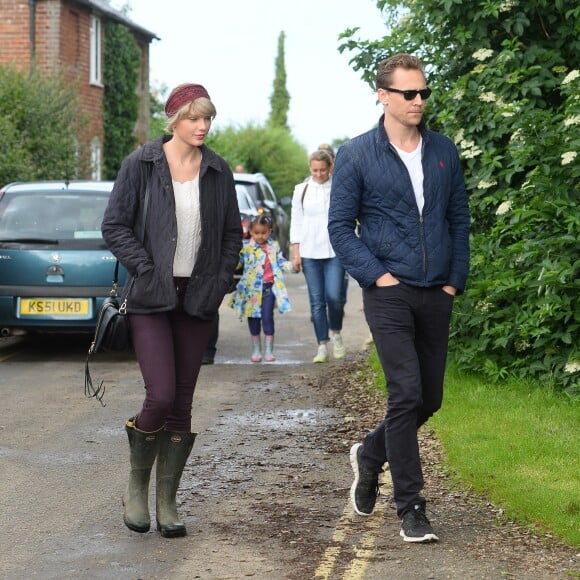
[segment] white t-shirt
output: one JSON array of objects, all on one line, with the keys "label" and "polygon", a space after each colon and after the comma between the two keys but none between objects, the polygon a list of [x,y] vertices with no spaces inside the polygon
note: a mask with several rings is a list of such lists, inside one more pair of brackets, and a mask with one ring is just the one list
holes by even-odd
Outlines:
[{"label": "white t-shirt", "polygon": [[199,176],[193,180],[182,183],[173,181],[173,185],[176,209],[177,229],[177,244],[174,258],[173,273],[174,277],[190,277],[194,266],[201,240],[201,227],[199,193]]},{"label": "white t-shirt", "polygon": [[423,181],[424,177],[423,172],[421,155],[422,149],[422,136],[417,147],[412,153],[404,151],[395,146],[395,148],[406,167],[409,172],[419,213],[421,216],[424,206],[424,198]]},{"label": "white t-shirt", "polygon": [[[295,186],[292,202],[290,233],[291,244],[300,243],[300,258],[325,259],[335,257],[335,253],[331,245],[328,233],[328,219],[331,184],[331,178],[322,184],[316,183],[312,177],[307,182],[303,182]],[[303,194],[305,186],[308,185],[304,199]]]}]

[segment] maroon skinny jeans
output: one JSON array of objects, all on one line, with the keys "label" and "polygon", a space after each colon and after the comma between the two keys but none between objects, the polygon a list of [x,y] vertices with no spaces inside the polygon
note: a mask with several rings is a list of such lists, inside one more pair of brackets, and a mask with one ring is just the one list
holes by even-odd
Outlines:
[{"label": "maroon skinny jeans", "polygon": [[135,353],[143,377],[146,394],[142,408],[138,415],[137,425],[140,430],[150,432],[164,427],[168,430],[184,432],[191,432],[191,414],[193,397],[201,365],[203,355],[210,335],[212,320],[203,320],[189,315],[183,310],[181,294],[178,307],[172,311],[150,314],[129,314],[129,320]]}]

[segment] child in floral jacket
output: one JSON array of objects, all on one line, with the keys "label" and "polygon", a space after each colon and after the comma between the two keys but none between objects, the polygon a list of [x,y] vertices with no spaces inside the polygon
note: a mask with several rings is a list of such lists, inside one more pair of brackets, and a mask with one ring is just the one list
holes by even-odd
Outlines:
[{"label": "child in floral jacket", "polygon": [[240,266],[244,270],[234,293],[230,297],[228,302],[240,318],[247,317],[252,341],[252,349],[251,362],[262,362],[261,330],[263,330],[265,338],[264,362],[276,361],[273,351],[274,333],[274,309],[276,304],[280,313],[290,312],[291,307],[284,281],[283,272],[292,270],[292,264],[283,256],[278,242],[272,239],[272,220],[268,215],[260,214],[252,219],[249,226],[250,240],[245,240],[240,255]]}]

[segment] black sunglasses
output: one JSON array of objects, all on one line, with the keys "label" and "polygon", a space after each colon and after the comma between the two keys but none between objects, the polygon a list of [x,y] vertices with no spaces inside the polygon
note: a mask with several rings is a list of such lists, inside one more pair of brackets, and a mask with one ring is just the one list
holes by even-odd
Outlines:
[{"label": "black sunglasses", "polygon": [[432,93],[432,89],[428,88],[420,90],[401,90],[393,88],[384,88],[386,91],[395,93],[402,94],[405,100],[410,101],[414,100],[418,94],[422,100],[427,100]]}]

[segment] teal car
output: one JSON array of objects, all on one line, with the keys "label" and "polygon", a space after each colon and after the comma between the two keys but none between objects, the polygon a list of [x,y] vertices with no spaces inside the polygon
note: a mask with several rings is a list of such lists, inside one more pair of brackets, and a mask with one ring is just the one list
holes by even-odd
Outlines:
[{"label": "teal car", "polygon": [[[0,189],[0,335],[4,337],[25,332],[89,332],[94,330],[101,305],[111,290],[116,260],[107,248],[100,231],[101,223],[113,182],[93,181],[13,183]],[[119,273],[119,287],[124,284],[126,272],[121,266]]]}]

